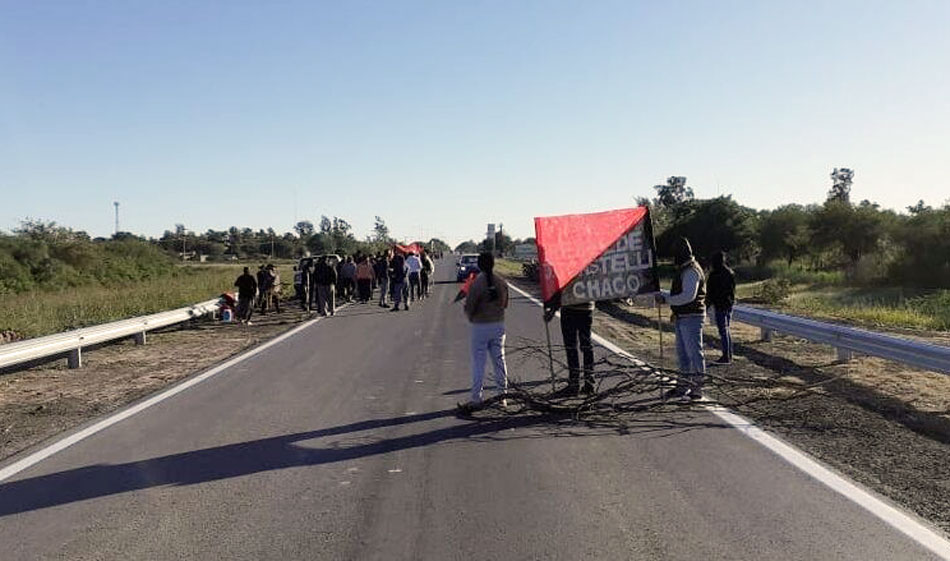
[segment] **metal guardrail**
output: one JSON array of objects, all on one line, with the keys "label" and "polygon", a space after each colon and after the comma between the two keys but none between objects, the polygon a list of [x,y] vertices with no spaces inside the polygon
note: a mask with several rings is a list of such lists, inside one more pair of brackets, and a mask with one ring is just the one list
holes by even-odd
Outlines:
[{"label": "metal guardrail", "polygon": [[772,331],[798,336],[814,342],[827,344],[836,348],[839,360],[849,360],[856,353],[875,356],[911,365],[922,369],[950,374],[950,347],[926,343],[854,328],[792,316],[746,306],[734,306],[732,319],[735,321],[756,326],[761,329],[763,340],[771,340]]},{"label": "metal guardrail", "polygon": [[135,335],[137,344],[144,344],[146,340],[145,332],[179,323],[211,313],[218,309],[218,298],[190,306],[169,311],[65,332],[58,334],[21,341],[0,346],[0,368],[11,366],[35,360],[68,354],[68,363],[70,368],[80,368],[82,361],[82,348]]}]

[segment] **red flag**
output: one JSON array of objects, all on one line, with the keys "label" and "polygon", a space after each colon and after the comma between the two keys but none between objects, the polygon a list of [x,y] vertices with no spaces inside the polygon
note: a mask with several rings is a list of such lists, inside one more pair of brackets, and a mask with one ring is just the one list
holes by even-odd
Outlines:
[{"label": "red flag", "polygon": [[543,298],[546,302],[566,286],[590,264],[609,248],[622,236],[634,227],[648,215],[647,206],[595,213],[535,218],[536,239],[540,266],[540,278]]},{"label": "red flag", "polygon": [[466,297],[469,291],[477,276],[477,272],[471,272],[460,288],[458,293],[454,301],[457,302]]}]

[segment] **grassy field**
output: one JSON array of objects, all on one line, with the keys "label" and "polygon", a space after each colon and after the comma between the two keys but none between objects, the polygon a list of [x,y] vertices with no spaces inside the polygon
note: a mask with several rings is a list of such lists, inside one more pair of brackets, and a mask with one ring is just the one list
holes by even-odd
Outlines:
[{"label": "grassy field", "polygon": [[[22,338],[29,338],[136,316],[164,311],[211,299],[231,289],[244,264],[216,264],[212,265],[183,265],[178,268],[173,276],[130,284],[107,287],[89,286],[57,291],[34,291],[8,297],[0,302],[0,330],[10,330]],[[285,297],[293,278],[290,265],[279,265]]]}]

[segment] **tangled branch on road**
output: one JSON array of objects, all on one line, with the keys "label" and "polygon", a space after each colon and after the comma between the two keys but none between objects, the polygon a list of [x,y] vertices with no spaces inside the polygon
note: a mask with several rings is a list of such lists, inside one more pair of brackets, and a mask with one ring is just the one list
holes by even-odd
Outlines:
[{"label": "tangled branch on road", "polygon": [[[517,338],[505,347],[509,368],[509,387],[505,396],[496,395],[484,402],[486,414],[518,415],[543,414],[599,425],[624,426],[635,420],[638,414],[650,412],[671,412],[695,409],[696,403],[675,399],[665,399],[664,394],[679,383],[687,383],[679,373],[607,351],[594,364],[595,388],[591,394],[568,395],[554,390],[566,383],[568,370],[563,346],[553,346],[549,351],[547,345],[530,339]],[[705,399],[697,403],[701,406],[720,405],[741,411],[755,409],[758,415],[769,415],[770,410],[777,406],[787,409],[790,402],[823,393],[821,388],[834,378],[811,384],[780,376],[770,377],[745,375],[739,371],[728,369],[708,369],[704,388]],[[553,371],[553,379],[527,381],[517,377],[517,371]],[[503,398],[507,406],[499,407]]]}]

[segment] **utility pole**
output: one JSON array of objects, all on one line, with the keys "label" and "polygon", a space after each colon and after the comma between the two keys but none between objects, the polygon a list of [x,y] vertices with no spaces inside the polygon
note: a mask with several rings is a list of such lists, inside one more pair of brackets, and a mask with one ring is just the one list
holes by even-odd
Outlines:
[{"label": "utility pole", "polygon": [[115,212],[115,230],[114,234],[117,235],[119,232],[119,204],[120,204],[117,200],[112,203],[114,204]]}]

